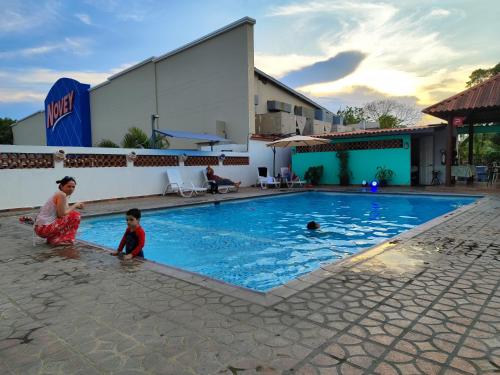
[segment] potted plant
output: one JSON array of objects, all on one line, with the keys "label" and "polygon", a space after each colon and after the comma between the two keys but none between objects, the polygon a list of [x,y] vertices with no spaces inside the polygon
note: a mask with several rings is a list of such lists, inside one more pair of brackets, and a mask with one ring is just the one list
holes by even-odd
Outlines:
[{"label": "potted plant", "polygon": [[390,181],[395,174],[392,170],[387,168],[384,166],[378,166],[377,169],[377,173],[376,171],[375,177],[379,182],[381,187],[387,186],[389,181]]},{"label": "potted plant", "polygon": [[336,155],[339,159],[339,184],[342,186],[346,186],[350,184],[350,178],[351,174],[349,170],[348,169],[348,159],[349,155],[347,151],[345,150],[341,150],[337,151]]},{"label": "potted plant", "polygon": [[320,180],[323,173],[323,167],[322,165],[320,166],[315,166],[309,167],[304,176],[305,179],[310,182],[310,184],[314,185],[318,185]]}]

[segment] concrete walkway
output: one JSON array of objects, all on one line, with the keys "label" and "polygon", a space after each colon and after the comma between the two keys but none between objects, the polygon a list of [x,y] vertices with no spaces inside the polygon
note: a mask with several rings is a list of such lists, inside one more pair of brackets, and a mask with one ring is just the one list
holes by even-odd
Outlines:
[{"label": "concrete walkway", "polygon": [[[324,270],[324,276],[287,298],[282,298],[269,307],[157,272],[141,262],[121,262],[104,251],[85,245],[53,249],[40,243],[32,247],[30,227],[17,223],[18,213],[2,213],[0,222],[0,374],[296,374],[492,374],[500,372],[500,198],[491,196],[470,209],[455,215],[415,237],[380,247]],[[88,205],[87,214],[121,211],[132,206],[143,208],[185,203],[184,199],[156,197]],[[255,195],[255,190],[244,190],[236,195],[227,195],[222,198]]]}]

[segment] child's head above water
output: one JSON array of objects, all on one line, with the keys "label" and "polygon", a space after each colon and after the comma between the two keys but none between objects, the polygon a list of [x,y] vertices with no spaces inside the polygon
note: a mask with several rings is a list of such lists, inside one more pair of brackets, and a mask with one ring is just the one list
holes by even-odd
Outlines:
[{"label": "child's head above water", "polygon": [[126,214],[127,225],[129,229],[134,229],[139,225],[141,216],[141,212],[138,208],[134,208],[127,211]]},{"label": "child's head above water", "polygon": [[320,228],[320,224],[314,221],[311,221],[307,223],[307,229],[311,230],[315,230]]}]

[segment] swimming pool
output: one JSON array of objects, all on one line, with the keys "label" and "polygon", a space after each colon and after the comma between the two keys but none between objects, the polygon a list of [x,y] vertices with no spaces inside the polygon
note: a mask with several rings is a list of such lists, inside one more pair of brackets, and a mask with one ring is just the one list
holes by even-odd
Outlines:
[{"label": "swimming pool", "polygon": [[[267,291],[334,261],[358,252],[436,217],[475,201],[473,197],[363,194],[353,194],[322,192],[306,192],[261,198],[241,200],[179,208],[143,212],[141,223],[146,232],[145,257],[151,260],[201,274],[236,285],[259,291]],[[80,228],[79,238],[83,240],[113,249],[117,247],[125,228],[124,214],[85,219]],[[305,225],[313,219],[321,224],[320,231],[308,231]]]}]

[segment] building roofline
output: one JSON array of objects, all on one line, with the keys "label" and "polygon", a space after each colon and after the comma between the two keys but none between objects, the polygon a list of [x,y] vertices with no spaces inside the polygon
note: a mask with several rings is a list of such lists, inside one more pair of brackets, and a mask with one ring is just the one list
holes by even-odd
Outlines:
[{"label": "building roofline", "polygon": [[254,69],[256,74],[257,74],[265,78],[273,83],[278,86],[289,92],[293,95],[310,104],[318,109],[322,109],[326,110],[330,112],[329,110],[300,93],[286,85],[269,75],[265,73],[261,70],[255,67]]},{"label": "building roofline", "polygon": [[[466,107],[457,109],[443,110],[437,110],[439,107],[452,102],[463,96],[467,95],[472,92],[483,88],[483,86],[489,85],[492,81],[500,80],[500,73],[498,73],[493,76],[478,84],[468,88],[460,92],[442,100],[423,109],[422,110],[423,113],[434,116],[440,118],[438,115],[441,114],[455,112],[459,110],[470,110],[474,108]],[[495,105],[487,105],[485,106],[479,106],[475,108],[488,108],[497,106]]]},{"label": "building roofline", "polygon": [[256,20],[249,17],[244,17],[236,21],[202,37],[180,47],[164,54],[154,59],[154,62],[158,62],[181,52],[188,49],[198,45],[204,42],[222,34],[245,24],[255,25]]},{"label": "building roofline", "polygon": [[139,68],[148,63],[152,62],[156,63],[181,52],[198,45],[217,36],[234,29],[242,25],[247,24],[253,25],[256,23],[255,19],[248,17],[244,17],[240,19],[200,38],[164,54],[158,57],[152,56],[132,66],[114,74],[109,77],[103,82],[96,85],[90,88],[89,91],[91,91],[104,86],[108,84],[112,80],[121,76],[131,71]]},{"label": "building roofline", "polygon": [[152,56],[148,58],[123,70],[114,74],[109,77],[105,81],[94,86],[89,89],[89,91],[91,91],[107,84],[112,80],[121,76],[131,71],[139,68],[149,63],[154,61],[155,58],[156,57]]},{"label": "building roofline", "polygon": [[434,132],[436,129],[445,128],[446,124],[440,123],[442,124],[435,124],[420,126],[415,126],[400,128],[377,129],[365,130],[359,130],[347,132],[336,132],[317,135],[317,137],[331,139],[340,138],[363,137],[379,136],[388,135],[395,135],[408,134],[421,133]]},{"label": "building roofline", "polygon": [[16,122],[10,125],[11,128],[18,125],[18,123],[27,119],[40,113],[45,113],[45,111],[44,110],[40,110],[33,113],[18,120],[16,120]]}]

